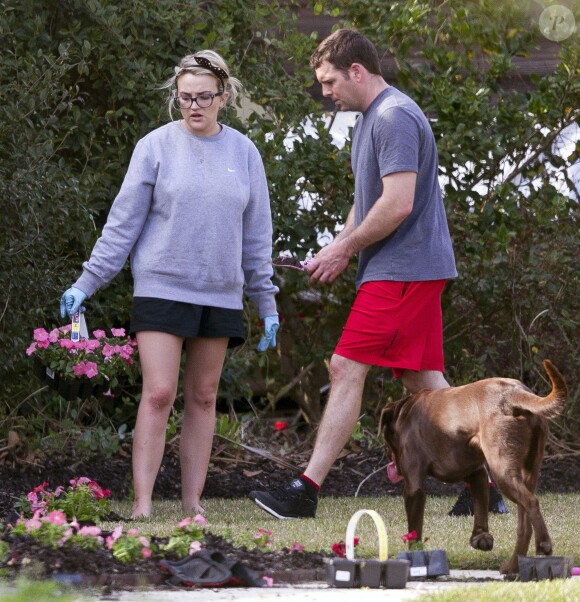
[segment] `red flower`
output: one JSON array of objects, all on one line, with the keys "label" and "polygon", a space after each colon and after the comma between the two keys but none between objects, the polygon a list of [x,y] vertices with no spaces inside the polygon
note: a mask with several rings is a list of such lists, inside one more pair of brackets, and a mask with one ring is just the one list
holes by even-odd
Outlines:
[{"label": "red flower", "polygon": [[408,543],[413,542],[417,540],[417,534],[416,530],[406,534],[402,536],[402,539],[403,543]]},{"label": "red flower", "polygon": [[44,488],[48,486],[50,484],[47,482],[45,482],[36,487],[32,490],[32,493],[44,492]]},{"label": "red flower", "polygon": [[106,489],[104,491],[96,481],[90,481],[87,485],[92,494],[94,499],[97,500],[109,497],[110,495],[110,490]]},{"label": "red flower", "polygon": [[[341,557],[345,557],[346,553],[346,546],[345,542],[341,540],[340,542],[333,544],[332,549],[332,551]],[[354,546],[356,547],[359,543],[360,539],[356,536],[354,539]]]},{"label": "red flower", "polygon": [[275,429],[279,431],[284,430],[288,427],[288,422],[283,421],[279,421],[275,423]]}]

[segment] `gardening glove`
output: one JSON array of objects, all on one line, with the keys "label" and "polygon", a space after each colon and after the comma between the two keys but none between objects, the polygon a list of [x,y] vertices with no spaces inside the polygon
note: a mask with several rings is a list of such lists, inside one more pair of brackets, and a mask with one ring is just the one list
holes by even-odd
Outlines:
[{"label": "gardening glove", "polygon": [[265,351],[269,348],[276,348],[276,334],[279,328],[279,319],[277,314],[272,316],[268,316],[264,318],[264,335],[257,346],[257,350],[261,352]]},{"label": "gardening glove", "polygon": [[63,293],[60,302],[60,313],[62,318],[64,318],[66,312],[72,317],[79,309],[82,313],[86,308],[80,306],[87,297],[85,293],[79,289],[74,287],[71,287]]}]

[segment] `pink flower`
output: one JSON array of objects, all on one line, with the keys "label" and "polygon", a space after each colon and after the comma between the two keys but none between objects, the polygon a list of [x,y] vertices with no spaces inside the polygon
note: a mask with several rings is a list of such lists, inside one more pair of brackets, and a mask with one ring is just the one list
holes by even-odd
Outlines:
[{"label": "pink flower", "polygon": [[260,547],[264,547],[268,546],[271,542],[271,537],[272,532],[270,530],[259,528],[257,532],[255,533],[253,538],[256,545]]},{"label": "pink flower", "polygon": [[190,546],[189,547],[188,554],[191,555],[198,551],[202,549],[202,546],[200,542],[196,540],[196,541],[191,542]]},{"label": "pink flower", "polygon": [[114,530],[111,534],[111,535],[106,538],[106,546],[108,549],[112,549],[114,542],[121,537],[122,533],[122,525],[118,525]]},{"label": "pink flower", "polygon": [[178,523],[178,527],[180,528],[183,528],[190,524],[192,520],[190,517],[185,517],[183,520]]},{"label": "pink flower", "polygon": [[127,535],[131,537],[137,537],[139,534],[137,529],[133,528],[127,530]]},{"label": "pink flower", "polygon": [[75,376],[82,376],[86,374],[87,367],[86,366],[86,362],[78,362],[80,363],[74,365],[73,368],[73,372]]},{"label": "pink flower", "polygon": [[58,547],[62,547],[66,542],[73,534],[73,530],[69,528],[64,533],[61,538],[57,541],[57,545]]},{"label": "pink flower", "polygon": [[54,328],[49,334],[49,338],[48,336],[50,342],[53,343],[58,341],[60,334],[60,332],[58,328]]},{"label": "pink flower", "polygon": [[80,362],[73,366],[73,372],[75,376],[79,376],[86,375],[89,379],[94,377],[99,374],[98,365],[94,362]]},{"label": "pink flower", "polygon": [[62,326],[58,329],[63,333],[66,334],[70,332],[72,327],[70,323],[67,324]]},{"label": "pink flower", "polygon": [[145,559],[147,559],[151,557],[152,553],[151,549],[148,547],[143,547],[141,550],[142,557]]},{"label": "pink flower", "polygon": [[99,370],[97,364],[94,362],[86,362],[86,375],[89,379],[94,377],[98,375],[99,374]]},{"label": "pink flower", "polygon": [[48,342],[49,334],[44,328],[38,328],[34,330],[33,335],[34,340],[40,342],[44,342],[44,341]]},{"label": "pink flower", "polygon": [[37,342],[37,348],[43,349],[47,349],[50,345],[50,343],[48,339],[46,339]]},{"label": "pink flower", "polygon": [[60,347],[70,351],[71,350],[75,349],[75,344],[72,340],[68,339],[60,339],[59,342]]},{"label": "pink flower", "polygon": [[269,536],[273,533],[270,530],[259,528],[257,532],[254,536],[254,538],[259,538],[263,535]]},{"label": "pink flower", "polygon": [[32,519],[27,520],[25,523],[27,532],[29,532],[40,528],[42,524],[40,520],[32,518]]},{"label": "pink flower", "polygon": [[97,537],[101,535],[101,530],[99,527],[90,525],[88,526],[83,526],[78,532],[79,535],[89,537]]},{"label": "pink flower", "polygon": [[120,348],[119,352],[118,352],[121,357],[126,360],[130,360],[130,356],[134,353],[134,350],[132,346],[128,344],[126,344]]},{"label": "pink flower", "polygon": [[34,342],[26,349],[26,354],[29,356],[33,354],[36,349],[36,343]]},{"label": "pink flower", "polygon": [[106,332],[103,330],[97,329],[92,333],[96,340],[97,339],[101,339],[106,337]]},{"label": "pink flower", "polygon": [[124,328],[113,328],[112,327],[111,332],[114,337],[123,337],[127,334],[126,333]]},{"label": "pink flower", "polygon": [[104,357],[111,357],[115,352],[114,347],[107,343],[106,342],[102,349],[102,353]]},{"label": "pink flower", "polygon": [[198,514],[194,516],[193,521],[196,522],[202,526],[204,526],[207,524],[207,520],[206,519],[203,515],[199,514]]},{"label": "pink flower", "polygon": [[75,488],[80,485],[87,485],[92,482],[90,478],[83,476],[81,477],[76,478],[78,479],[72,479],[69,481],[71,486]]},{"label": "pink flower", "polygon": [[101,342],[96,339],[90,339],[86,342],[86,346],[87,350],[92,351],[93,351],[97,349],[101,346]]},{"label": "pink flower", "polygon": [[304,551],[305,547],[301,544],[296,541],[295,541],[289,549],[290,552],[297,551],[295,552],[300,552]]},{"label": "pink flower", "polygon": [[58,526],[58,525],[62,525],[67,523],[67,519],[64,513],[58,510],[53,510],[47,516],[42,519],[44,520]]},{"label": "pink flower", "polygon": [[274,582],[273,578],[272,578],[265,575],[261,578],[265,581],[266,585],[266,587],[273,587]]}]

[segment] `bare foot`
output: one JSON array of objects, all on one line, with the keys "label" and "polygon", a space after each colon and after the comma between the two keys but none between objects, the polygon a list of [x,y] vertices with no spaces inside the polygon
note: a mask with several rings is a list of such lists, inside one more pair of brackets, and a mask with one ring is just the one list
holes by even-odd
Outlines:
[{"label": "bare foot", "polygon": [[152,509],[152,504],[150,503],[146,504],[135,501],[133,505],[132,510],[131,519],[134,520],[148,519],[151,517]]},{"label": "bare foot", "polygon": [[182,505],[182,509],[184,513],[188,516],[194,516],[198,514],[202,515],[206,514],[204,508],[199,505],[199,503],[193,503],[195,504],[187,505],[188,506]]}]

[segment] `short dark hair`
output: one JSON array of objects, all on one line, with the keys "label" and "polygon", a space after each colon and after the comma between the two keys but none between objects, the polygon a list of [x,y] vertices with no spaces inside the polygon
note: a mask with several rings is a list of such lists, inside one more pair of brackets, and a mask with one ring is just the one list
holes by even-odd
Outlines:
[{"label": "short dark hair", "polygon": [[348,29],[339,29],[321,42],[310,58],[310,66],[316,70],[325,60],[338,69],[346,73],[353,63],[358,63],[362,65],[372,74],[381,75],[380,60],[374,44],[366,37],[354,30]]}]

